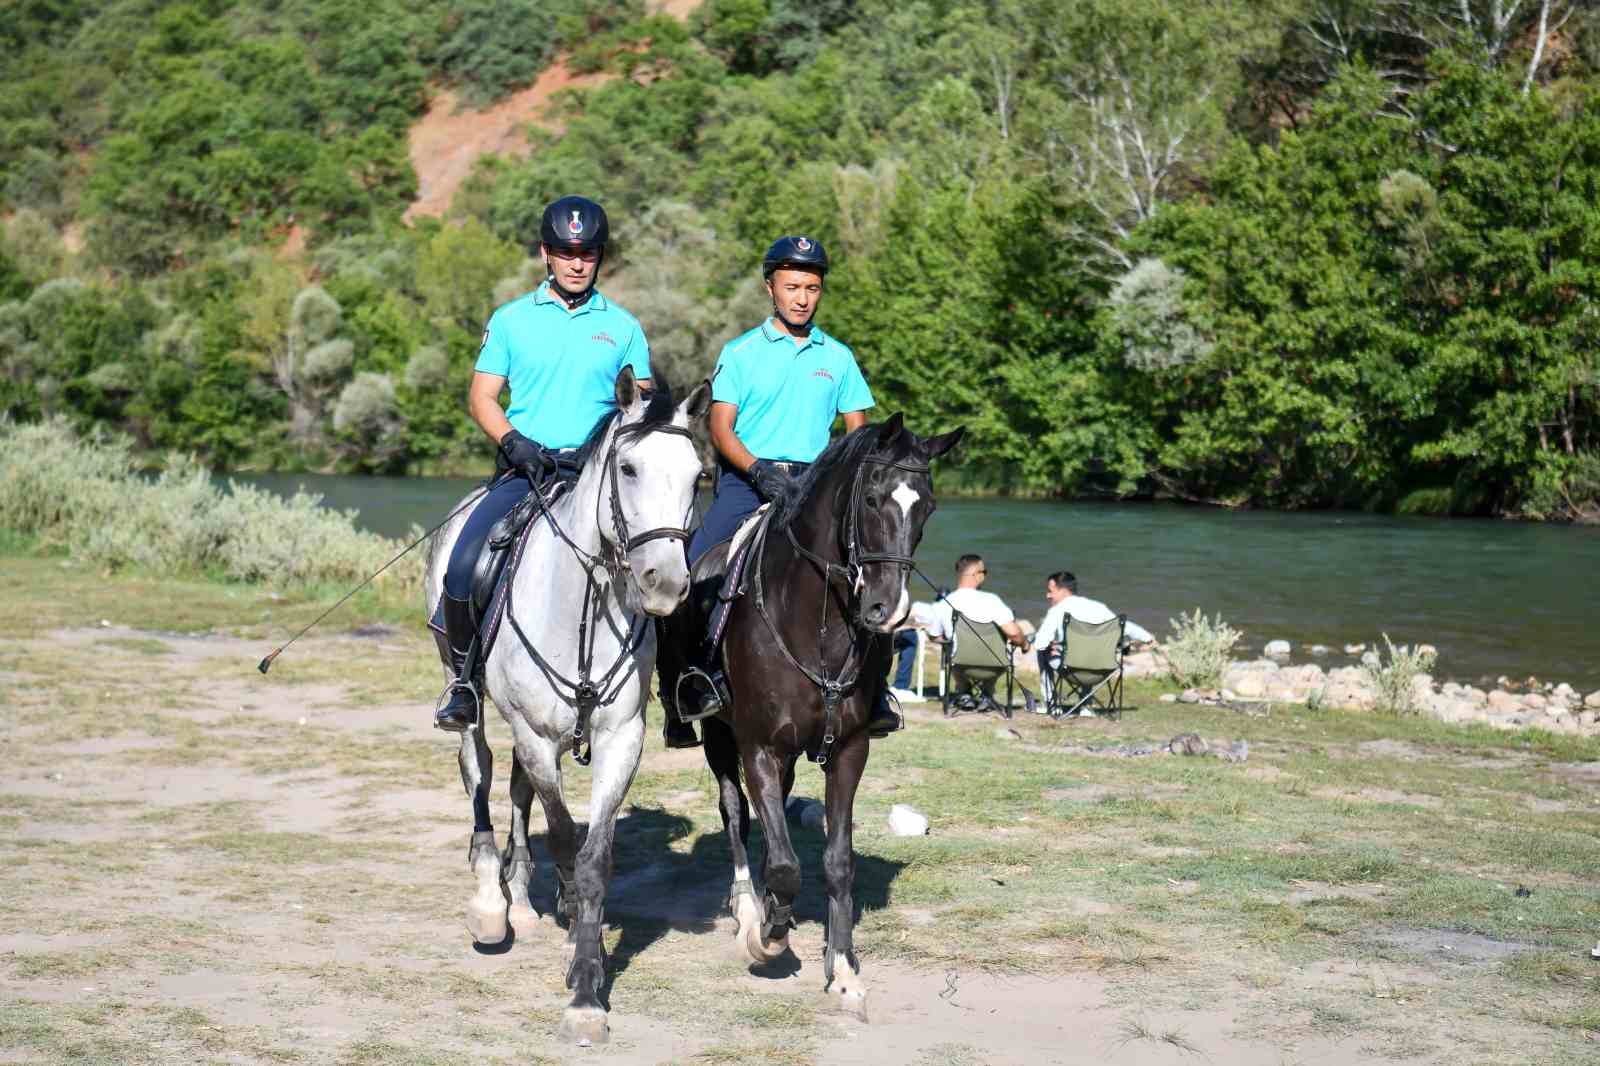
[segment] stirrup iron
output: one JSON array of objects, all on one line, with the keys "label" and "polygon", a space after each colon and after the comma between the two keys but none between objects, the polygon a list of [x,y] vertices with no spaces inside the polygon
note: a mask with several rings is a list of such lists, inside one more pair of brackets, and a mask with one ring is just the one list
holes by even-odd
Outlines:
[{"label": "stirrup iron", "polygon": [[[674,700],[679,720],[686,724],[716,716],[731,706],[731,697],[720,674],[715,675],[695,666],[689,666],[682,671],[675,686]],[[686,692],[685,685],[686,681],[690,684]]]}]

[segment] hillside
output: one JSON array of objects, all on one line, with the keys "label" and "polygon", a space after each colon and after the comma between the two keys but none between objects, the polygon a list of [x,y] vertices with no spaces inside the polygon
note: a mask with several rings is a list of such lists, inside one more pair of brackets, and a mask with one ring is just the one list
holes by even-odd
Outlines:
[{"label": "hillside", "polygon": [[471,467],[483,460],[459,406],[483,320],[496,302],[538,280],[527,254],[541,204],[575,189],[605,201],[617,224],[604,287],[644,322],[659,371],[680,381],[704,374],[719,343],[763,313],[754,261],[778,232],[810,231],[837,260],[822,321],[853,346],[884,411],[902,409],[919,429],[969,426],[959,485],[1003,492],[1157,494],[1232,505],[1345,506],[1575,518],[1594,515],[1600,494],[1600,379],[1593,323],[1600,294],[1600,11],[1574,0],[1358,0],[1333,7],[1308,0],[1093,0],[1077,5],[869,0],[588,1],[553,12],[531,0],[405,5],[395,0],[290,0],[264,8],[216,0],[26,0],[0,30],[10,60],[0,78],[0,410],[27,421],[57,413],[131,434],[144,449],[190,449],[216,465],[397,471]]}]

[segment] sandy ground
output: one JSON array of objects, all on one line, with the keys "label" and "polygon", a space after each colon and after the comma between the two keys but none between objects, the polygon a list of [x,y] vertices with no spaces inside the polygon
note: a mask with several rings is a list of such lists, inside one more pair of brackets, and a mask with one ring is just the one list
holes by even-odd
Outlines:
[{"label": "sandy ground", "polygon": [[[874,958],[871,942],[860,944],[870,985],[869,1021],[836,1012],[822,990],[819,916],[803,914],[790,956],[755,974],[732,961],[730,920],[722,914],[724,845],[714,829],[691,841],[708,865],[686,867],[682,846],[620,856],[607,911],[613,975],[610,1044],[574,1050],[555,1041],[555,1022],[565,1001],[558,958],[561,933],[547,917],[530,938],[489,949],[472,945],[461,919],[473,882],[464,862],[471,817],[455,777],[453,741],[429,729],[427,700],[368,702],[359,691],[413,670],[424,690],[435,685],[420,637],[330,640],[328,660],[297,676],[288,659],[265,679],[255,671],[260,641],[147,634],[118,628],[60,631],[42,640],[0,642],[10,768],[4,778],[4,836],[13,855],[0,895],[9,896],[0,941],[0,995],[28,1025],[0,1023],[0,1061],[95,1060],[93,1040],[113,1040],[101,1061],[336,1062],[575,1061],[919,1064],[1162,1063],[1192,1059],[1243,1064],[1384,1063],[1352,1038],[1314,1035],[1289,1047],[1261,1038],[1249,1005],[1222,982],[1180,1009],[1143,1006],[1135,982],[1094,972],[929,972]],[[619,823],[619,841],[708,814],[707,774],[662,793]],[[652,737],[641,780],[694,772],[698,752],[665,752]],[[1312,965],[1295,977],[1308,985],[1370,978]],[[95,708],[143,723],[95,730]],[[503,831],[505,763],[495,791]],[[42,656],[69,681],[41,677]]]}]

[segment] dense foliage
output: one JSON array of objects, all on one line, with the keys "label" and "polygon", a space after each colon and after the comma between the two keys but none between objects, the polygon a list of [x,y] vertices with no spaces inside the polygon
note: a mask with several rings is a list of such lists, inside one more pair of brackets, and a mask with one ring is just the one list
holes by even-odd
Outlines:
[{"label": "dense foliage", "polygon": [[[145,447],[195,450],[214,463],[394,470],[471,465],[481,450],[461,403],[483,318],[540,276],[526,255],[544,201],[572,190],[604,200],[615,222],[604,287],[642,319],[663,373],[679,381],[705,373],[720,343],[764,313],[754,263],[777,233],[811,231],[835,253],[822,323],[854,347],[881,404],[928,430],[967,424],[962,484],[1014,493],[1157,492],[1216,502],[1594,517],[1600,505],[1600,12],[1575,0],[1088,0],[1066,5],[1038,0],[707,0],[684,22],[624,0],[546,8],[533,0],[475,0],[439,5],[309,0],[247,6],[220,0],[26,0],[0,33],[12,59],[0,84],[0,408],[27,422],[56,413],[129,431]],[[482,103],[528,83],[557,54],[606,80],[562,99],[559,132],[538,133],[528,159],[485,158],[444,221],[399,221],[417,191],[404,136],[437,86]]]}]

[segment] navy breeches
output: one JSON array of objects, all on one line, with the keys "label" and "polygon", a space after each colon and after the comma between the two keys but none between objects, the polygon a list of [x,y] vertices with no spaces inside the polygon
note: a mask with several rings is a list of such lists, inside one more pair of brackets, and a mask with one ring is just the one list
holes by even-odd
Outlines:
[{"label": "navy breeches", "polygon": [[453,547],[444,581],[444,593],[457,600],[470,599],[473,571],[479,554],[493,525],[530,492],[529,482],[523,475],[505,476],[492,485],[470,513]]},{"label": "navy breeches", "polygon": [[731,538],[742,520],[757,510],[762,502],[749,481],[741,474],[724,466],[714,491],[714,500],[691,539],[687,551],[688,562],[691,567],[712,547]]}]

